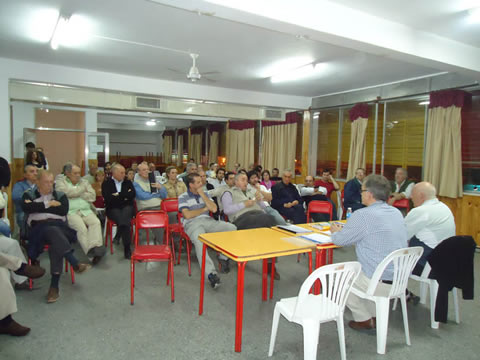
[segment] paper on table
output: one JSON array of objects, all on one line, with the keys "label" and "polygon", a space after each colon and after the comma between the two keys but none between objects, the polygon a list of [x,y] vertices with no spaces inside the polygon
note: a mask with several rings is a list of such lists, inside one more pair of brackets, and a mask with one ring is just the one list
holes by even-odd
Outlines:
[{"label": "paper on table", "polygon": [[317,233],[312,233],[314,234],[303,235],[300,237],[314,242],[321,243],[331,243],[332,241],[330,237],[326,235]]},{"label": "paper on table", "polygon": [[332,234],[330,230],[322,230],[321,233],[324,234],[331,236],[330,235]]},{"label": "paper on table", "polygon": [[327,222],[319,222],[321,223],[313,224],[308,224],[312,227],[318,230],[328,229],[330,228],[330,224]]},{"label": "paper on table", "polygon": [[294,233],[311,233],[312,231],[298,226],[292,225],[278,225],[277,227],[284,230]]}]

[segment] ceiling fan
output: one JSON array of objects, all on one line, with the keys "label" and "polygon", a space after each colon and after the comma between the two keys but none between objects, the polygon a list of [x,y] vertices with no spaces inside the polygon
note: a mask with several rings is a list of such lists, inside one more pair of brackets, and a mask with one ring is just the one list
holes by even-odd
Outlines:
[{"label": "ceiling fan", "polygon": [[[186,76],[190,81],[194,82],[198,81],[202,79],[212,82],[216,82],[216,80],[211,79],[204,76],[204,75],[219,74],[219,72],[218,71],[206,72],[202,74],[201,74],[196,65],[196,61],[199,55],[194,53],[189,54],[192,59],[192,66],[191,66],[189,71]],[[184,73],[178,70],[169,68],[170,71],[181,74],[185,74]]]}]

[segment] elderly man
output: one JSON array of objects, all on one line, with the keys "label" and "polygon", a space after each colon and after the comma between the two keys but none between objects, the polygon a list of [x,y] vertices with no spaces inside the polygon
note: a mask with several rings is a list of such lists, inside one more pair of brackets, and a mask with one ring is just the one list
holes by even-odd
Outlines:
[{"label": "elderly man", "polygon": [[[197,173],[197,164],[190,162],[188,162],[186,167],[186,171],[178,176],[178,179],[182,181],[186,184],[186,178],[188,174]],[[188,186],[187,187],[188,189]]]},{"label": "elderly man", "polygon": [[404,199],[411,199],[411,194],[414,184],[413,180],[408,180],[408,173],[406,169],[402,168],[397,168],[395,174],[395,180],[391,182],[391,192],[392,190],[391,196],[388,202],[391,206],[396,201]]},{"label": "elderly man", "polygon": [[18,182],[13,186],[12,193],[12,199],[14,203],[15,207],[15,217],[17,225],[20,229],[20,233],[23,234],[24,232],[24,213],[22,209],[22,197],[24,192],[30,189],[34,189],[36,186],[38,167],[31,165],[26,165],[24,168],[24,179]]},{"label": "elderly man", "polygon": [[178,172],[176,166],[168,166],[165,171],[168,181],[163,185],[167,192],[167,198],[177,198],[183,193],[187,191],[186,184],[182,181],[178,181],[177,176]]},{"label": "elderly man", "polygon": [[[149,179],[149,166],[145,163],[141,163],[138,167],[138,174],[133,184],[135,189],[137,206],[138,211],[147,210],[160,210],[161,200],[167,198],[167,190],[160,183],[151,183]],[[162,243],[162,229],[153,229],[153,233],[155,234],[155,239],[156,243]]]},{"label": "elderly man", "polygon": [[96,198],[96,194],[92,187],[88,181],[80,178],[81,171],[79,166],[70,164],[64,166],[65,173],[65,177],[56,182],[56,190],[63,192],[67,196],[69,203],[69,209],[67,217],[69,226],[76,231],[78,241],[87,257],[89,257],[95,266],[105,254],[105,248],[103,245],[103,240],[101,224],[96,214],[92,209],[92,205]]},{"label": "elderly man", "polygon": [[135,189],[131,181],[125,179],[125,168],[119,164],[115,164],[112,168],[112,177],[104,181],[102,185],[102,192],[105,202],[107,217],[115,222],[117,226],[117,235],[122,238],[122,240],[124,247],[124,257],[129,260],[131,256],[130,242],[131,240],[130,236],[131,220],[134,215],[134,209]]},{"label": "elderly man", "polygon": [[366,206],[362,203],[361,188],[362,183],[365,177],[365,169],[361,168],[358,168],[355,173],[355,177],[346,183],[344,189],[344,205],[345,209],[351,208],[353,212]]},{"label": "elderly man", "polygon": [[409,241],[409,246],[420,246],[425,249],[413,272],[413,273],[420,276],[426,263],[427,258],[434,248],[444,240],[456,235],[456,228],[453,215],[449,207],[437,199],[435,186],[427,182],[420,182],[413,187],[411,195],[415,208],[410,211],[405,218],[405,222]]},{"label": "elderly man", "polygon": [[284,170],[282,176],[282,181],[275,184],[272,188],[272,207],[276,209],[279,213],[296,224],[306,223],[306,218],[305,211],[303,205],[303,200],[294,184],[291,183],[292,176],[293,174],[291,170]]},{"label": "elderly man", "polygon": [[89,164],[89,173],[82,178],[90,183],[88,184],[93,184],[95,181],[95,174],[97,173],[98,169],[97,163],[93,162]]},{"label": "elderly man", "polygon": [[[209,216],[209,212],[216,213],[217,207],[208,194],[203,191],[203,186],[201,178],[197,173],[189,174],[186,178],[186,183],[188,187],[188,191],[179,197],[179,210],[183,216],[182,220],[186,234],[187,234],[195,247],[197,259],[200,267],[202,263],[202,256],[203,244],[198,238],[200,234],[214,232],[234,231],[237,228],[232,224],[227,223],[223,221],[217,221]],[[205,271],[212,288],[217,288],[220,284],[220,279],[218,276],[213,262],[206,252],[205,263]],[[228,260],[224,255],[220,255],[220,260]]]},{"label": "elderly man", "polygon": [[15,336],[24,336],[28,334],[31,329],[21,325],[12,319],[12,314],[17,312],[16,296],[11,284],[9,271],[23,277],[38,278],[44,275],[45,271],[43,268],[35,265],[29,265],[21,258],[6,254],[0,251],[0,292],[1,296],[0,301],[0,334]]},{"label": "elderly man", "polygon": [[214,163],[210,163],[209,166],[209,170],[206,171],[206,174],[208,178],[213,178],[213,180],[216,176],[217,171],[218,167],[218,164]]},{"label": "elderly man", "polygon": [[[225,177],[225,169],[221,168],[220,168],[216,170],[216,173],[214,177],[210,177],[206,180],[215,188],[216,188],[220,186],[224,186],[226,184],[224,179]],[[208,173],[207,171],[207,175],[208,177]]]},{"label": "elderly man", "polygon": [[247,174],[248,178],[248,189],[253,189],[251,190],[259,191],[262,197],[264,205],[264,211],[275,219],[276,225],[287,225],[287,223],[277,210],[270,206],[270,203],[272,199],[272,195],[271,190],[268,190],[265,186],[260,184],[258,175],[256,171],[252,171]]},{"label": "elderly man", "polygon": [[[343,228],[335,223],[331,224],[332,242],[337,245],[342,246],[355,245],[357,257],[362,266],[362,270],[354,286],[364,291],[368,289],[371,278],[377,267],[385,257],[395,250],[407,247],[407,232],[401,211],[386,204],[390,194],[390,185],[387,179],[380,175],[369,175],[361,185],[361,200],[366,207],[353,213]],[[347,300],[347,306],[352,312],[354,320],[349,322],[349,326],[355,330],[370,329],[375,329],[376,311],[374,302],[363,299],[351,293]],[[393,266],[389,265],[383,273],[377,287],[376,294],[389,294],[393,277]]]},{"label": "elderly man", "polygon": [[223,212],[223,208],[221,199],[226,190],[230,189],[231,188],[235,185],[235,173],[231,172],[227,172],[226,176],[225,177],[225,185],[220,186],[208,191],[208,195],[211,197],[215,200],[216,199],[215,203],[217,204],[219,213],[222,214]]},{"label": "elderly man", "polygon": [[80,263],[73,254],[73,250],[71,245],[76,239],[75,231],[68,227],[66,221],[69,208],[68,200],[65,194],[53,189],[54,178],[51,172],[44,170],[39,170],[37,178],[37,187],[35,190],[31,189],[24,193],[22,199],[22,207],[27,217],[28,231],[28,256],[35,262],[44,249],[45,245],[49,245],[48,249],[50,260],[50,268],[52,276],[49,290],[47,296],[47,303],[52,303],[57,301],[59,297],[59,282],[63,267],[63,257],[69,262],[77,273],[81,273],[89,269],[92,265]]}]

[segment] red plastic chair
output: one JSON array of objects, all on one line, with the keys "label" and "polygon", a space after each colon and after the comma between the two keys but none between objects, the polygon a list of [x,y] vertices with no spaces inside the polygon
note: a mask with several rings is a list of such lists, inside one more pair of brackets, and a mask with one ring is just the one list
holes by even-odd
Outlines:
[{"label": "red plastic chair", "polygon": [[[135,248],[131,256],[131,305],[134,304],[135,269],[135,264],[138,262],[153,262],[168,261],[167,286],[170,281],[171,291],[171,302],[174,302],[174,283],[173,260],[173,252],[168,244],[169,240],[168,223],[168,215],[164,211],[150,210],[142,211],[137,214],[135,222]],[[140,229],[151,229],[154,228],[164,228],[167,245],[139,245],[138,242]],[[148,238],[148,231],[147,233],[147,240]]]},{"label": "red plastic chair", "polygon": [[183,216],[182,213],[178,212],[177,215],[178,222],[181,226],[182,231],[180,234],[179,246],[178,253],[177,264],[180,264],[181,253],[183,242],[184,239],[186,243],[187,254],[187,258],[188,270],[189,276],[191,276],[191,241],[189,237],[185,232],[181,221]]},{"label": "red plastic chair", "polygon": [[398,200],[393,203],[393,206],[397,208],[405,208],[407,213],[409,212],[410,208],[410,203],[409,199],[405,199]]},{"label": "red plastic chair", "polygon": [[[112,220],[107,217],[106,216],[105,231],[105,247],[108,247],[108,241],[110,244],[110,251],[112,255],[114,253],[113,248],[113,226],[117,226],[117,224]],[[131,221],[130,230],[130,236],[132,239],[133,231],[133,230],[135,226],[135,214]],[[134,205],[134,209],[135,213],[137,212],[136,203]],[[147,240],[148,242],[148,238],[147,236]]]},{"label": "red plastic chair", "polygon": [[[72,284],[75,284],[75,279],[74,270],[72,265],[70,265],[70,269],[71,277]],[[30,277],[29,279],[29,290],[32,290],[33,288],[33,281]],[[69,273],[68,272],[69,264],[67,260],[65,258],[65,272]],[[48,251],[49,247],[49,245],[45,245],[44,247],[44,251]],[[28,258],[28,264],[31,265],[32,263],[30,258]]]},{"label": "red plastic chair", "polygon": [[333,215],[333,208],[331,203],[327,201],[313,200],[309,202],[309,205],[307,211],[307,223],[309,223],[311,218],[310,214],[313,213],[320,213],[329,214],[331,222]]}]

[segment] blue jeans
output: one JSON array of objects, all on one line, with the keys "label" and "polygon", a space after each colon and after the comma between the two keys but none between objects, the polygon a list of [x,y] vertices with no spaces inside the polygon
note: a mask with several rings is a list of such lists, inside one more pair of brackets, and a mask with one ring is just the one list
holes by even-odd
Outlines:
[{"label": "blue jeans", "polygon": [[1,219],[0,220],[0,234],[2,234],[7,237],[10,237],[11,235],[11,229],[9,225]]}]

